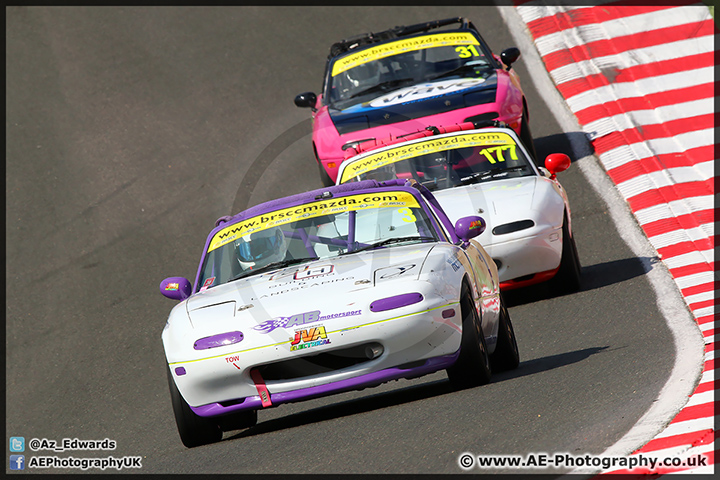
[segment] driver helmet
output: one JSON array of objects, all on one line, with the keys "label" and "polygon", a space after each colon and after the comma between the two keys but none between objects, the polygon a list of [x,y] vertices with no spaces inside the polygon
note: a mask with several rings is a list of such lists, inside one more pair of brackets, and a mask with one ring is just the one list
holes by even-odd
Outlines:
[{"label": "driver helmet", "polygon": [[348,70],[345,73],[347,80],[356,88],[366,88],[378,84],[380,80],[380,68],[378,62],[372,61],[373,62],[364,63]]},{"label": "driver helmet", "polygon": [[271,263],[284,260],[288,247],[285,236],[279,227],[272,228],[253,233],[249,235],[243,236],[241,240],[236,243],[236,253],[238,261],[243,270],[262,267]]}]

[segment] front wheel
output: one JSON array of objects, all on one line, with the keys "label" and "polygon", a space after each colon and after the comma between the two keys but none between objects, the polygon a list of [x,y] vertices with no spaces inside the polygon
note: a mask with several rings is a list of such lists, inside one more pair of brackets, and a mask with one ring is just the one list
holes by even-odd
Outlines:
[{"label": "front wheel", "polygon": [[498,342],[495,350],[490,359],[493,372],[512,370],[518,367],[520,362],[519,351],[516,338],[509,313],[505,305],[504,299],[500,296],[501,308],[498,335]]},{"label": "front wheel", "polygon": [[561,293],[571,293],[576,292],[580,289],[581,283],[581,266],[577,249],[574,239],[570,234],[567,215],[565,215],[562,230],[562,254],[560,266],[558,272],[551,281],[552,290]]},{"label": "front wheel", "polygon": [[480,319],[471,296],[464,287],[462,291],[461,310],[463,317],[460,353],[456,363],[446,370],[451,384],[457,388],[466,388],[478,386],[489,383],[491,378],[491,366]]},{"label": "front wheel", "polygon": [[218,425],[209,419],[196,415],[185,401],[177,388],[169,368],[168,367],[167,373],[170,392],[174,414],[179,434],[182,442],[186,447],[191,448],[217,442],[221,440],[223,435],[222,431]]}]

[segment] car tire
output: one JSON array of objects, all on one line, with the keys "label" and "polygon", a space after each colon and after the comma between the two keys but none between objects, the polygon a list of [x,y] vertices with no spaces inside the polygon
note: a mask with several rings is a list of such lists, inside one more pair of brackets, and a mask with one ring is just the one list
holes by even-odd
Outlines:
[{"label": "car tire", "polygon": [[558,272],[551,281],[551,285],[552,291],[562,293],[572,293],[580,290],[581,284],[581,266],[575,241],[570,232],[567,216],[565,214],[562,230],[562,253],[561,260]]},{"label": "car tire", "polygon": [[490,360],[481,326],[481,321],[471,296],[467,289],[463,286],[461,298],[461,311],[463,316],[462,329],[462,336],[459,356],[455,364],[446,370],[450,383],[456,388],[466,388],[478,386],[489,383],[492,375]]},{"label": "car tire", "polygon": [[193,412],[180,393],[176,385],[169,368],[168,367],[167,373],[170,392],[174,414],[179,434],[182,442],[186,447],[191,448],[217,442],[222,439],[223,433],[219,426],[211,420],[198,416]]},{"label": "car tire", "polygon": [[526,148],[532,156],[534,161],[537,166],[542,166],[539,162],[534,144],[534,141],[531,133],[530,128],[527,111],[524,107],[521,122],[521,127],[520,138]]},{"label": "car tire", "polygon": [[495,351],[490,357],[491,367],[493,372],[498,372],[512,370],[518,367],[520,362],[519,351],[516,338],[509,313],[505,305],[504,300],[500,294],[500,301],[501,307],[498,334],[498,340]]}]

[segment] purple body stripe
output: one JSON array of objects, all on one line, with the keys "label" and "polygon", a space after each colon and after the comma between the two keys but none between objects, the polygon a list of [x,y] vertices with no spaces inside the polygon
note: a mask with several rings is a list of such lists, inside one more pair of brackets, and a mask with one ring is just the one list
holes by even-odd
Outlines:
[{"label": "purple body stripe", "polygon": [[374,301],[370,304],[370,310],[373,312],[380,312],[394,309],[410,305],[421,302],[423,298],[422,294],[418,293],[406,293],[408,294],[403,294],[385,298]]},{"label": "purple body stripe", "polygon": [[[395,367],[332,383],[288,392],[276,393],[271,393],[271,400],[274,406],[285,403],[311,399],[361,388],[377,386],[385,382],[402,378],[412,378],[435,372],[451,366],[458,358],[460,351],[453,354],[427,359],[423,365],[406,369]],[[190,407],[194,413],[202,417],[212,417],[247,410],[263,409],[260,396],[247,397],[241,404],[224,407],[218,403],[209,404],[197,407]]]},{"label": "purple body stripe", "polygon": [[238,331],[229,332],[202,338],[197,340],[194,344],[194,350],[200,350],[235,344],[243,340],[244,336],[242,332]]}]

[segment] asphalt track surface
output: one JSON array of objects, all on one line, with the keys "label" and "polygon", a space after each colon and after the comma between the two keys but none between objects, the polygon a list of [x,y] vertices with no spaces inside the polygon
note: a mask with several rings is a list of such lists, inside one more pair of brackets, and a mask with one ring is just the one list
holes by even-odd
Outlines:
[{"label": "asphalt track surface", "polygon": [[[216,219],[257,203],[321,186],[311,153],[309,111],[293,106],[296,93],[319,90],[329,44],[358,33],[459,15],[473,20],[496,53],[514,44],[495,7],[350,7],[82,8],[7,8],[6,335],[6,437],[115,439],[115,451],[58,453],[62,457],[143,456],[141,473],[462,473],[456,461],[461,452],[508,455],[535,452],[601,453],[624,435],[651,405],[668,377],[674,361],[673,340],[658,309],[642,265],[622,240],[602,202],[575,167],[559,175],[571,199],[573,223],[584,275],[582,292],[559,297],[540,287],[508,295],[523,363],[516,371],[497,375],[487,387],[451,391],[444,373],[261,411],[256,428],[227,433],[221,443],[189,450],[180,443],[172,414],[160,334],[173,302],[160,295],[157,284],[168,275],[194,276],[204,240]],[[562,131],[535,91],[522,59],[516,64],[527,96],[538,153],[569,152],[569,139],[582,133]]]}]

